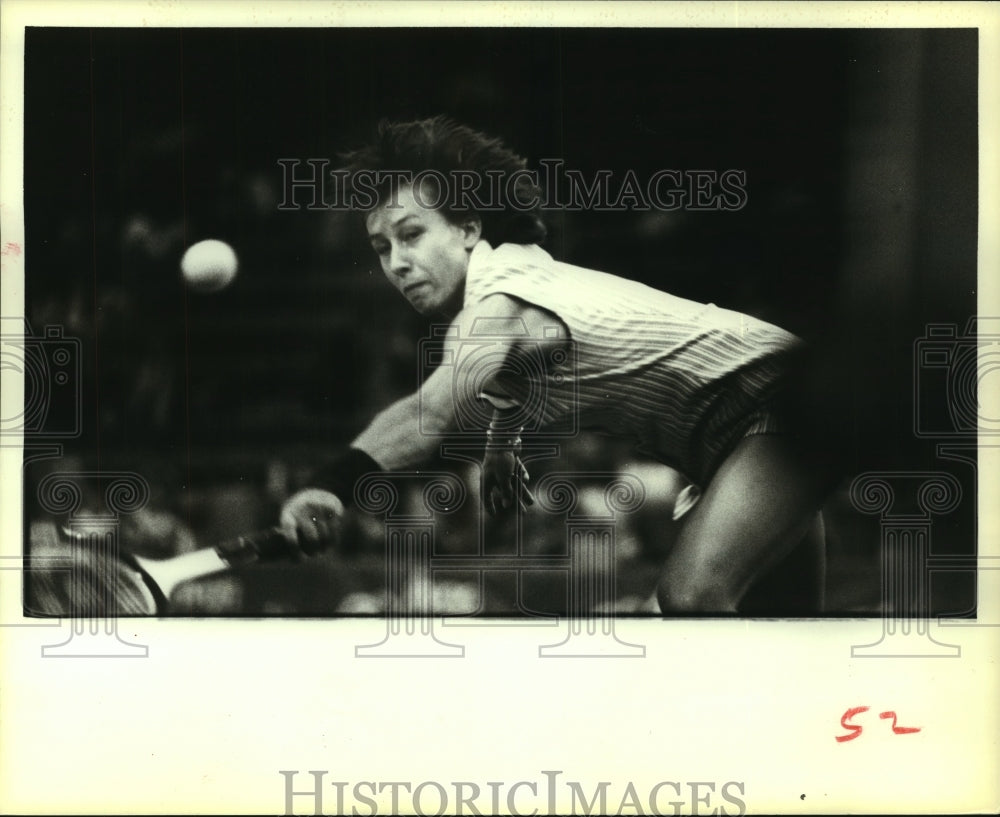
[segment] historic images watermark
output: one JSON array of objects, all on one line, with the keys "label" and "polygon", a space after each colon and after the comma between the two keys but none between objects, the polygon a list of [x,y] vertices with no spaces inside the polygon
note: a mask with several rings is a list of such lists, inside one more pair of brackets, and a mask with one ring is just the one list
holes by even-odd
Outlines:
[{"label": "historic images watermark", "polygon": [[[148,646],[128,642],[118,633],[118,610],[127,585],[118,581],[120,558],[119,530],[122,517],[143,508],[151,491],[143,476],[130,472],[90,471],[51,472],[35,487],[38,507],[64,524],[60,525],[28,525],[29,552],[0,557],[0,577],[10,582],[7,598],[22,600],[18,610],[4,611],[0,627],[53,626],[53,622],[24,622],[24,615],[68,618],[70,627],[63,642],[41,646],[42,657],[147,657]],[[49,325],[37,334],[23,318],[4,317],[0,337],[0,364],[7,373],[19,376],[23,385],[23,401],[0,417],[0,446],[22,448],[22,473],[30,463],[62,457],[64,442],[82,434],[82,392],[81,339],[68,335],[61,325]],[[21,587],[13,587],[14,576],[21,578]]]},{"label": "historic images watermark", "polygon": [[[932,579],[942,573],[1000,569],[1000,555],[980,541],[969,555],[935,554],[932,545],[932,518],[955,511],[963,501],[976,503],[977,496],[964,496],[957,476],[945,470],[907,471],[885,471],[860,473],[852,483],[850,494],[853,506],[863,513],[879,514],[881,535],[883,631],[877,642],[852,646],[852,657],[961,657],[961,645],[940,642],[930,631]],[[938,441],[935,450],[939,459],[971,466],[976,477],[983,472],[983,462],[994,463],[999,447],[1000,424],[987,385],[1000,368],[1000,318],[971,317],[964,328],[942,323],[927,324],[923,337],[915,338],[913,360],[913,434],[919,438]],[[978,616],[974,619],[944,618],[938,623],[955,627],[996,627],[1000,624]]]},{"label": "historic images watermark", "polygon": [[[563,471],[547,473],[533,484],[535,504],[530,513],[548,516],[563,538],[545,553],[533,553],[524,540],[524,508],[515,503],[505,511],[513,519],[510,548],[502,554],[485,551],[483,437],[500,423],[495,446],[513,459],[515,471],[560,455],[561,443],[579,434],[576,347],[559,324],[544,326],[535,338],[521,320],[478,319],[464,338],[455,327],[437,326],[421,346],[419,379],[436,372],[450,377],[455,423],[445,434],[432,422],[424,423],[424,404],[418,406],[419,432],[438,443],[441,458],[478,468],[480,487],[444,470],[369,474],[357,483],[354,499],[358,508],[379,518],[385,532],[385,583],[386,635],[379,643],[356,646],[356,657],[464,657],[464,646],[456,642],[458,626],[566,627],[562,637],[549,635],[538,650],[539,657],[645,657],[645,646],[624,642],[615,631],[617,544],[620,517],[639,511],[646,499],[646,487],[635,474],[613,471]],[[512,576],[519,616],[500,622],[462,616],[442,616],[434,607],[435,579],[456,573],[476,576],[481,589],[487,576]],[[525,578],[534,575],[562,576],[568,591],[565,617],[532,610],[521,597]],[[478,521],[471,537],[477,546],[461,553],[439,554],[438,539],[449,518],[465,512]]]},{"label": "historic images watermark", "polygon": [[541,770],[537,779],[510,781],[351,781],[327,779],[328,770],[309,770],[297,782],[298,770],[281,770],[285,815],[310,813],[352,815],[403,814],[430,815],[475,815],[508,813],[525,817],[538,814],[603,815],[632,814],[670,815],[692,814],[741,815],[747,813],[745,782],[733,780],[672,781],[664,780],[649,784],[576,781],[563,778],[563,770]]},{"label": "historic images watermark", "polygon": [[605,168],[589,174],[567,167],[562,159],[540,159],[540,171],[524,169],[512,173],[458,169],[445,172],[434,170],[362,170],[354,172],[331,167],[329,158],[283,158],[276,160],[282,174],[282,200],[277,209],[285,211],[310,210],[370,211],[384,201],[389,210],[397,206],[397,193],[403,186],[412,187],[418,206],[433,210],[492,212],[541,210],[618,212],[627,211],[739,211],[748,203],[747,172],[739,169],[660,169],[641,175],[630,168],[621,174]]},{"label": "historic images watermark", "polygon": [[[634,475],[615,472],[555,472],[547,474],[535,488],[540,508],[562,522],[566,535],[562,553],[530,555],[517,546],[508,555],[487,554],[481,551],[446,556],[435,553],[440,528],[447,524],[447,516],[461,509],[469,496],[463,481],[448,472],[373,473],[360,480],[354,496],[359,508],[381,517],[385,532],[386,635],[378,643],[355,646],[356,657],[391,658],[465,657],[465,647],[457,641],[457,628],[478,626],[505,627],[563,626],[562,637],[550,635],[538,648],[539,658],[643,658],[646,647],[621,640],[615,629],[617,516],[636,511],[646,499],[644,484]],[[497,621],[442,614],[434,608],[434,578],[456,571],[466,576],[474,572],[481,581],[489,574],[512,575],[519,591],[525,574],[544,572],[564,575],[569,590],[566,616],[539,613],[524,605],[519,595],[519,617]],[[600,509],[583,500],[586,489],[596,489],[602,500]]]},{"label": "historic images watermark", "polygon": [[24,398],[22,405],[13,407],[0,418],[0,438],[23,438],[27,446],[38,441],[57,441],[75,438],[80,435],[82,410],[81,340],[67,336],[61,326],[49,325],[40,333],[34,333],[25,319],[5,317],[0,320],[0,366],[9,374],[19,376],[23,380]]}]

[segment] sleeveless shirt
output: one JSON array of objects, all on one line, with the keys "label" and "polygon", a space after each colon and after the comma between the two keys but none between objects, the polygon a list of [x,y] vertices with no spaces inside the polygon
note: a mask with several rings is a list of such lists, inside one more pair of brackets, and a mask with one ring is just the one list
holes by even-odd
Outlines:
[{"label": "sleeveless shirt", "polygon": [[539,308],[559,318],[547,335],[568,329],[566,353],[551,356],[545,368],[524,366],[518,377],[498,378],[500,392],[519,405],[535,398],[540,426],[568,429],[590,429],[631,439],[637,450],[672,466],[693,481],[704,485],[730,449],[745,435],[780,430],[772,408],[791,357],[803,343],[791,333],[769,323],[728,309],[683,299],[632,280],[557,261],[537,245],[504,244],[495,249],[481,240],[471,253],[463,299],[466,308],[492,294],[505,294]]}]

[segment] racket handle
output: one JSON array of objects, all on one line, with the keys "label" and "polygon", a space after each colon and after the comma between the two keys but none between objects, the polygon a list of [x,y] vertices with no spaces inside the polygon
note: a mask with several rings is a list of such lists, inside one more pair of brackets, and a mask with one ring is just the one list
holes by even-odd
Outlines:
[{"label": "racket handle", "polygon": [[154,593],[162,607],[166,607],[165,601],[170,598],[175,588],[187,581],[207,576],[261,560],[272,560],[294,556],[297,551],[279,528],[274,527],[222,542],[213,547],[209,547],[161,560],[148,559],[133,555],[123,554],[126,561],[139,569],[159,592],[159,597]]},{"label": "racket handle", "polygon": [[230,565],[237,566],[257,561],[287,558],[296,554],[296,547],[279,527],[272,527],[267,529],[243,535],[217,544],[214,549],[218,555]]}]

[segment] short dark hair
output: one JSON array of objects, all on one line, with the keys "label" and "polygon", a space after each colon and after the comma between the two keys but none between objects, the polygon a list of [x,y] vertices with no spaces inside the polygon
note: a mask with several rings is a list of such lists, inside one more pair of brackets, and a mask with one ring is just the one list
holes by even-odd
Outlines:
[{"label": "short dark hair", "polygon": [[[473,175],[480,180],[489,180],[487,207],[465,206],[454,194],[444,197],[440,210],[450,221],[458,223],[472,213],[481,220],[483,237],[495,246],[506,242],[522,244],[538,243],[545,239],[548,231],[540,215],[540,193],[533,175],[528,173],[526,160],[505,146],[502,140],[480,133],[445,116],[405,122],[380,121],[371,144],[341,156],[346,165],[349,194],[354,202],[362,198],[358,174],[365,173],[364,191],[370,200],[373,186],[376,192],[373,208],[382,205],[391,193],[394,181],[391,174],[406,173],[412,178],[422,173],[431,182],[437,176],[453,181],[457,174]],[[383,175],[382,182],[372,184],[372,176]]]}]

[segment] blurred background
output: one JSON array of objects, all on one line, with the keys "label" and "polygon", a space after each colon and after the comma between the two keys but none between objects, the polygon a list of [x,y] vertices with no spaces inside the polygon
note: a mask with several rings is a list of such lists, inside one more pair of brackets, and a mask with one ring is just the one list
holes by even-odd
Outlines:
[{"label": "blurred background", "polygon": [[[947,426],[949,386],[936,372],[914,372],[914,345],[930,324],[954,324],[957,347],[976,308],[977,164],[977,43],[975,30],[36,29],[26,35],[25,108],[26,315],[36,334],[56,325],[81,342],[81,436],[66,442],[63,457],[26,466],[25,506],[38,537],[57,525],[38,508],[34,485],[51,470],[134,470],[153,487],[148,507],[122,524],[130,547],[167,556],[275,522],[282,501],[324,457],[358,433],[375,411],[416,388],[420,378],[418,343],[430,330],[383,279],[354,216],[307,207],[309,192],[297,190],[300,208],[278,209],[286,196],[284,160],[328,159],[366,142],[378,121],[444,114],[504,139],[536,169],[540,159],[558,159],[590,179],[599,169],[646,178],[659,169],[745,171],[747,202],[739,211],[550,212],[548,250],[560,259],[630,277],[677,294],[763,317],[810,340],[816,355],[802,388],[804,410],[832,431],[826,455],[841,459],[845,480],[826,508],[831,563],[826,611],[832,614],[876,613],[880,610],[879,519],[853,511],[845,490],[851,476],[866,470],[947,470],[973,498],[976,465],[940,459],[934,439],[914,433],[914,406]],[[306,563],[259,567],[186,586],[175,601],[181,613],[233,615],[376,613],[385,606],[384,530],[378,518],[354,513],[343,549]],[[645,480],[649,500],[640,511],[618,520],[618,610],[642,610],[674,531],[668,515],[680,483],[670,469],[640,460],[617,443],[583,434],[531,469],[536,480],[552,470],[630,471]],[[448,574],[434,580],[438,609],[459,612],[564,609],[565,575],[525,576],[520,598],[509,577]],[[511,552],[511,523],[481,523],[475,506],[476,474],[467,463],[444,459],[430,467],[454,471],[471,485],[469,507],[439,522],[439,553]],[[202,295],[184,286],[178,266],[186,247],[206,237],[227,240],[240,256],[239,276],[221,292]],[[976,509],[971,499],[934,521],[933,552],[974,554]],[[936,614],[974,609],[975,575],[955,570],[932,581],[931,606]],[[521,549],[533,554],[566,553],[564,524],[536,512],[525,519]]]}]

